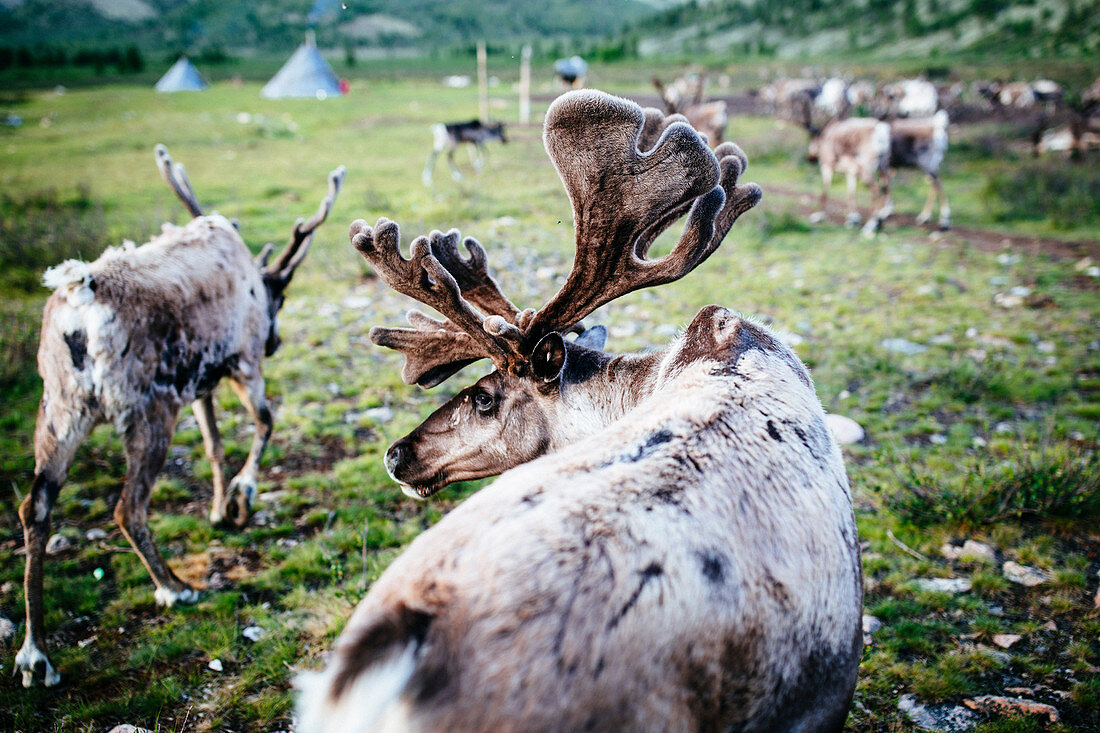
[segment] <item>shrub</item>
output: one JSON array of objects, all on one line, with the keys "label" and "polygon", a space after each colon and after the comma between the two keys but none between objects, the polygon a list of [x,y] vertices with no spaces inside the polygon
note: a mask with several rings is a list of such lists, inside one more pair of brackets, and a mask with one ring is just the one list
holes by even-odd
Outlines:
[{"label": "shrub", "polygon": [[986,524],[1011,519],[1088,518],[1100,516],[1100,454],[1079,448],[1062,445],[1043,449],[1038,454],[1024,449],[1014,460],[1000,461],[992,468],[979,457],[970,468],[959,472],[962,476],[940,478],[921,468],[910,466],[907,475],[902,477],[902,491],[889,499],[891,506],[907,520],[920,524],[946,519],[963,523]]},{"label": "shrub", "polygon": [[1012,171],[995,174],[988,178],[982,192],[986,205],[994,219],[1001,222],[1049,219],[1054,227],[1064,229],[1100,222],[1100,168],[1094,165],[1076,165],[1062,161],[1044,161],[1021,166]]}]

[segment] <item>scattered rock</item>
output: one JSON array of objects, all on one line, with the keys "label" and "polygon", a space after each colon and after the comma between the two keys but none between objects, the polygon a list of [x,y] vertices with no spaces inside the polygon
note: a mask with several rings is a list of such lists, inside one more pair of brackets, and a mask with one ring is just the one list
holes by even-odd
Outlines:
[{"label": "scattered rock", "polygon": [[946,705],[930,706],[919,703],[913,694],[906,694],[899,697],[898,708],[919,728],[926,731],[933,731],[941,733],[953,733],[967,731],[973,728],[977,722],[976,716],[964,707]]},{"label": "scattered rock", "polygon": [[1010,294],[998,293],[994,295],[993,300],[994,304],[1002,308],[1009,309],[1020,307],[1024,302],[1024,297]]},{"label": "scattered rock", "polygon": [[108,534],[103,528],[91,528],[85,534],[85,538],[90,542],[102,541],[107,539]]},{"label": "scattered rock", "polygon": [[979,645],[975,648],[985,655],[995,660],[1002,665],[1008,665],[1012,660],[1012,656],[1005,652],[983,645]]},{"label": "scattered rock", "polygon": [[875,632],[881,628],[883,624],[878,618],[864,613],[862,618],[863,642],[865,646],[870,646],[873,642],[872,637]]},{"label": "scattered rock", "polygon": [[0,643],[5,643],[10,639],[14,637],[16,630],[14,623],[9,619],[1,614],[0,615]]},{"label": "scattered rock", "polygon": [[0,594],[8,594],[12,593],[16,590],[17,586],[14,581],[6,581],[0,588]]},{"label": "scattered rock", "polygon": [[970,580],[966,578],[921,578],[916,581],[917,586],[922,590],[951,593],[954,594],[966,592],[970,590],[972,585]]},{"label": "scattered rock", "polygon": [[360,296],[348,296],[343,299],[341,303],[344,308],[352,309],[356,310],[368,308],[372,302],[371,298]]},{"label": "scattered rock", "polygon": [[889,351],[906,355],[912,355],[922,353],[926,351],[927,347],[922,344],[916,343],[903,338],[889,338],[883,340],[880,345],[884,348]]},{"label": "scattered rock", "polygon": [[1046,630],[1054,632],[1058,631],[1058,627],[1056,623],[1052,620],[1050,620],[1042,627]]},{"label": "scattered rock", "polygon": [[1076,271],[1081,272],[1085,271],[1094,264],[1092,258],[1087,256],[1075,263],[1074,267]]},{"label": "scattered rock", "polygon": [[987,544],[968,539],[961,547],[948,543],[944,544],[941,548],[941,553],[947,560],[959,560],[963,562],[993,562],[995,558],[995,549]]},{"label": "scattered rock", "polygon": [[394,411],[388,407],[382,406],[380,407],[372,408],[365,410],[362,414],[367,418],[378,424],[384,424],[392,421],[395,415]]},{"label": "scattered rock", "polygon": [[111,729],[108,733],[154,733],[148,729],[126,724],[119,725]]},{"label": "scattered rock", "polygon": [[937,433],[929,436],[929,442],[934,445],[943,445],[947,443],[949,439],[945,435]]},{"label": "scattered rock", "polygon": [[250,625],[242,630],[242,636],[252,642],[256,642],[265,636],[267,632],[264,628],[254,625]]},{"label": "scattered rock", "polygon": [[221,660],[217,658],[210,660],[207,666],[210,669],[217,672],[223,672],[223,664]]},{"label": "scattered rock", "polygon": [[865,436],[865,432],[861,425],[850,418],[844,416],[833,414],[825,414],[825,420],[826,424],[832,433],[837,443],[844,445],[857,443],[863,440]]},{"label": "scattered rock", "polygon": [[995,634],[992,639],[993,643],[1001,648],[1008,649],[1022,639],[1022,636],[1017,634]]},{"label": "scattered rock", "polygon": [[1036,568],[1021,565],[1011,561],[1006,561],[1003,566],[1003,576],[1012,582],[1029,587],[1033,587],[1049,581],[1053,577],[1049,572]]},{"label": "scattered rock", "polygon": [[73,548],[73,543],[69,538],[61,534],[53,534],[49,539],[46,546],[46,554],[51,556],[65,552]]},{"label": "scattered rock", "polygon": [[986,695],[964,700],[964,704],[973,710],[988,714],[1009,715],[1045,715],[1051,723],[1059,722],[1060,715],[1057,709],[1050,705],[1022,698],[1017,698]]},{"label": "scattered rock", "polygon": [[291,492],[287,490],[275,490],[277,491],[264,492],[257,495],[256,500],[262,503],[271,503],[280,501],[291,494]]}]

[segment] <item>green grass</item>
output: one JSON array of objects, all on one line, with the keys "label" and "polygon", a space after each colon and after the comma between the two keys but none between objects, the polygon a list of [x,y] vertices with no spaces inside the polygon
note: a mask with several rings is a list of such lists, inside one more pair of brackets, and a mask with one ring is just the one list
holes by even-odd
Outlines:
[{"label": "green grass", "polygon": [[[346,188],[292,285],[280,321],[283,346],[264,366],[277,426],[262,468],[257,520],[240,533],[211,528],[206,519],[210,478],[197,428],[186,410],[150,512],[156,540],[177,571],[207,588],[199,605],[165,612],[155,608],[152,583],[110,518],[124,467],[117,438],[101,427],[81,450],[55,511],[55,529],[79,536],[97,526],[109,537],[48,560],[47,622],[53,659],[66,680],[58,689],[23,691],[8,674],[0,675],[0,729],[101,731],[123,721],[163,730],[276,730],[290,727],[292,668],[315,666],[371,583],[408,542],[478,487],[453,487],[428,503],[408,501],[388,479],[380,461],[385,448],[469,380],[461,377],[427,394],[399,383],[400,358],[369,345],[370,326],[400,324],[409,301],[383,287],[348,244],[345,227],[354,218],[398,220],[407,243],[417,234],[453,226],[483,242],[505,291],[522,307],[536,307],[552,293],[555,279],[531,273],[566,274],[572,254],[569,204],[540,144],[540,129],[512,127],[509,145],[491,147],[485,172],[455,184],[441,166],[430,190],[419,184],[433,122],[475,116],[474,92],[444,88],[433,79],[356,79],[351,96],[325,102],[260,100],[257,84],[218,84],[201,95],[161,96],[134,86],[26,94],[8,104],[27,124],[0,134],[0,204],[5,230],[0,258],[28,251],[25,272],[5,274],[0,316],[0,613],[22,623],[22,540],[15,508],[33,473],[32,430],[40,389],[33,366],[44,291],[33,286],[47,264],[129,238],[140,242],[185,214],[153,169],[152,146],[161,141],[185,164],[202,205],[238,219],[249,246],[285,241],[295,218],[313,211],[331,167],[348,165]],[[1100,364],[1097,348],[1098,283],[1075,267],[1079,259],[1000,249],[955,233],[942,236],[894,224],[870,242],[836,224],[808,225],[798,196],[816,192],[817,173],[801,161],[802,132],[764,118],[733,118],[728,136],[744,146],[766,199],[734,228],[720,252],[683,282],[626,296],[591,317],[611,329],[610,349],[624,351],[660,346],[703,305],[720,302],[797,336],[825,409],[859,420],[869,438],[845,451],[864,551],[865,607],[885,623],[866,650],[850,730],[908,730],[895,704],[908,691],[930,704],[1031,685],[1061,710],[1067,731],[1100,726],[1093,670],[1100,664],[1099,629],[1090,613],[1097,582],[1094,502],[1057,502],[1095,484]],[[984,183],[1027,160],[1011,146],[986,155],[980,125],[952,132],[961,154],[947,157],[944,179],[958,226],[1094,242],[1100,235],[1095,219],[1054,220],[1051,215],[1000,222],[991,214]],[[1030,590],[1004,580],[999,566],[943,560],[938,547],[962,537],[988,542],[1006,559],[1052,570],[1053,582]],[[253,426],[227,389],[215,395],[231,471],[243,464]],[[607,91],[645,93],[649,69],[629,66],[595,69]],[[919,211],[926,189],[916,175],[901,175],[896,188],[899,212]],[[973,590],[955,595],[918,590],[916,577],[969,577]],[[995,633],[1024,633],[1005,663],[985,651]],[[495,117],[515,119],[515,102],[507,80],[493,91]],[[1048,298],[1005,308],[993,299],[1016,285]],[[905,356],[882,346],[891,337],[927,345],[923,353]],[[22,639],[21,632],[0,645],[5,674]],[[268,633],[255,643],[240,634],[253,623]],[[391,407],[393,420],[378,422],[366,410]],[[913,510],[914,484],[928,495]]]}]

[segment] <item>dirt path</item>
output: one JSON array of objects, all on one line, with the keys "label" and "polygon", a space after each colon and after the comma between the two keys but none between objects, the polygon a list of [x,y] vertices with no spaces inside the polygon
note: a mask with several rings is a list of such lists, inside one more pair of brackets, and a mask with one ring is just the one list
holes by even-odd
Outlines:
[{"label": "dirt path", "polygon": [[[984,251],[998,251],[1008,249],[1017,249],[1033,253],[1041,253],[1057,259],[1079,259],[1087,256],[1100,261],[1100,240],[1073,241],[1028,234],[1010,233],[964,226],[955,226],[943,236],[949,240],[964,240]],[[816,193],[791,187],[771,184],[765,187],[765,199],[772,197],[798,200],[798,212],[806,216],[817,210]],[[934,223],[917,225],[915,215],[894,213],[886,222],[886,227],[893,228],[900,226],[915,227],[930,232],[938,230]],[[842,224],[845,220],[845,214],[838,200],[832,199],[827,213],[831,222]],[[865,218],[870,214],[870,209],[860,209]]]}]

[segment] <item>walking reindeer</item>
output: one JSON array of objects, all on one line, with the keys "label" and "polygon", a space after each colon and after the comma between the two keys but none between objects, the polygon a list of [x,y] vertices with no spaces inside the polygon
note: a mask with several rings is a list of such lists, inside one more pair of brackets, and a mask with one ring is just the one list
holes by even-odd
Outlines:
[{"label": "walking reindeer", "polygon": [[[163,465],[181,407],[191,402],[212,468],[214,493],[210,514],[211,522],[245,525],[261,456],[272,430],[272,418],[266,402],[261,361],[278,347],[277,315],[294,272],[307,255],[315,231],[327,218],[345,176],[342,166],[330,174],[328,194],[311,220],[296,222],[289,245],[268,265],[275,246],[269,243],[254,260],[234,225],[220,215],[204,216],[182,166],[173,163],[165,147],[157,145],[156,158],[162,174],[194,218],[182,228],[166,223],[161,234],[138,248],[131,243],[109,248],[93,263],[70,260],[45,272],[44,283],[55,290],[45,305],[38,364],[44,387],[35,430],[35,468],[33,486],[19,508],[27,551],[25,579],[27,637],[15,660],[25,686],[58,684],[60,677],[46,657],[43,612],[43,565],[52,509],[79,446],[97,423],[112,422],[122,439],[128,469],[113,516],[154,579],[158,605],[195,601],[199,593],[174,575],[157,549],[147,525],[147,509],[153,484]],[[212,392],[224,376],[256,424],[256,433],[245,464],[226,488],[223,470],[224,452],[215,420]]]},{"label": "walking reindeer", "polygon": [[[404,352],[406,382],[434,385],[477,358],[491,358],[497,370],[463,390],[387,453],[387,467],[408,493],[425,497],[452,481],[509,471],[418,537],[376,582],[338,639],[325,671],[300,677],[299,731],[436,730],[840,730],[852,696],[860,654],[861,574],[854,521],[845,469],[804,366],[773,333],[718,306],[704,307],[668,348],[653,354],[615,356],[562,337],[595,309],[631,291],[680,280],[713,254],[736,219],[762,196],[755,184],[737,185],[747,159],[731,142],[711,150],[689,125],[597,91],[566,93],[549,107],[544,142],[573,204],[576,250],[573,267],[562,289],[538,311],[518,311],[488,274],[483,247],[466,238],[467,258],[457,254],[458,232],[416,238],[410,260],[400,253],[398,227],[388,220],[352,223],[351,241],[388,285],[440,311],[445,321],[410,312],[411,329],[372,329],[372,340]],[[669,255],[648,259],[653,240],[686,213],[688,223]]]},{"label": "walking reindeer", "polygon": [[470,160],[476,172],[480,172],[485,156],[485,143],[498,139],[502,144],[507,143],[503,122],[484,124],[478,119],[467,122],[455,123],[439,123],[432,126],[433,148],[422,174],[422,181],[425,186],[432,185],[435,163],[439,155],[446,150],[448,163],[454,180],[459,182],[463,177],[454,160],[454,154],[459,145],[468,145]]}]

